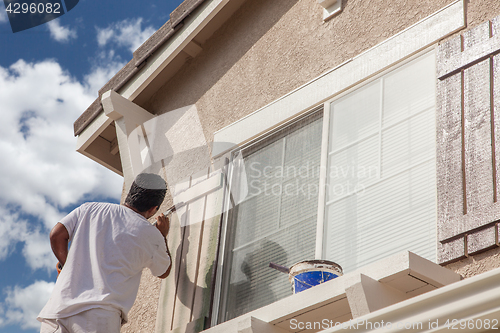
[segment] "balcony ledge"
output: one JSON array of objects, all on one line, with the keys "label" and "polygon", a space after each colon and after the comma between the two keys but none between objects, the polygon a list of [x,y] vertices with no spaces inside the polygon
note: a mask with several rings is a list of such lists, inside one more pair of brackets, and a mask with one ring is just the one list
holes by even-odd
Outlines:
[{"label": "balcony ledge", "polygon": [[[343,323],[370,315],[400,302],[407,302],[416,296],[434,291],[441,287],[452,284],[461,280],[461,276],[452,271],[410,252],[404,252],[389,257],[302,292],[218,325],[204,331],[205,333],[234,332],[240,333],[263,332],[272,333],[295,332],[317,332],[330,326],[325,327],[325,319],[330,323]],[[319,327],[308,329],[307,323],[324,323]]]}]

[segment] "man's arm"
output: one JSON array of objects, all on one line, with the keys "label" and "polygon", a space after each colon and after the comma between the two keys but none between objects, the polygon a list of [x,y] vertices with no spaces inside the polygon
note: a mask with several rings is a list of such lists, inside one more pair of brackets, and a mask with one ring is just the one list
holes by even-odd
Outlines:
[{"label": "man's arm", "polygon": [[159,278],[164,279],[169,276],[172,266],[172,257],[171,257],[167,242],[167,240],[165,237],[165,242],[167,250],[167,254],[169,255],[171,261],[169,266],[165,273],[163,275],[159,276]]},{"label": "man's arm", "polygon": [[68,252],[69,234],[65,226],[59,222],[53,228],[50,233],[50,241],[52,250],[54,254],[58,260],[63,267],[67,258]]},{"label": "man's arm", "polygon": [[169,275],[172,267],[172,259],[167,242],[167,237],[169,232],[170,226],[170,222],[168,217],[163,214],[162,214],[157,217],[157,221],[156,226],[157,228],[165,238],[165,243],[167,251],[168,256],[169,254],[170,260],[170,264],[165,273],[160,276],[158,276],[159,278],[164,279]]}]

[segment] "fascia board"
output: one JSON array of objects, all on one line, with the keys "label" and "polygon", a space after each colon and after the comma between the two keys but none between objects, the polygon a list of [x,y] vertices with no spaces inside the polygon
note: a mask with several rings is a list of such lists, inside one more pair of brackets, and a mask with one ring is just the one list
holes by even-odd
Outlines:
[{"label": "fascia board", "polygon": [[134,100],[153,80],[193,39],[215,16],[230,0],[213,0],[207,2],[201,6],[201,10],[199,10],[185,21],[184,25],[178,33],[174,36],[152,56],[148,60],[145,66],[120,90],[120,94],[124,97],[130,100]]},{"label": "fascia board", "polygon": [[[114,120],[108,117],[102,112],[97,118],[93,120],[89,126],[77,137],[76,151],[91,159],[118,174],[123,176],[123,172],[115,165],[108,163],[107,159],[100,155],[102,151],[97,154],[94,148],[91,147],[92,143],[98,143],[100,139],[104,141],[104,139],[99,137],[100,135]],[[109,156],[112,162],[113,156]],[[111,150],[108,154],[112,155]]]},{"label": "fascia board", "polygon": [[110,118],[103,113],[101,113],[98,117],[94,119],[91,123],[77,138],[77,145],[76,150],[81,153],[104,131],[114,120]]},{"label": "fascia board", "polygon": [[216,158],[231,149],[244,144],[264,133],[280,125],[304,112],[386,69],[392,65],[421,51],[445,37],[465,27],[464,0],[458,0],[372,48],[334,68],[275,101],[228,126],[218,131],[214,135],[213,157]]}]

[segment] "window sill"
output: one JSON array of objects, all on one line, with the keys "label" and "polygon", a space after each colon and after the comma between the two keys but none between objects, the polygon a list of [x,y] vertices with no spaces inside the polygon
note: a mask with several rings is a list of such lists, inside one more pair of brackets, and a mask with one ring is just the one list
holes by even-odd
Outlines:
[{"label": "window sill", "polygon": [[428,260],[422,258],[410,252],[404,252],[381,260],[323,284],[302,292],[203,331],[207,333],[231,332],[240,333],[263,332],[271,333],[288,332],[299,332],[304,330],[306,323],[320,323],[324,320],[335,323],[341,323],[357,318],[399,302],[425,293],[460,280],[461,276]]}]

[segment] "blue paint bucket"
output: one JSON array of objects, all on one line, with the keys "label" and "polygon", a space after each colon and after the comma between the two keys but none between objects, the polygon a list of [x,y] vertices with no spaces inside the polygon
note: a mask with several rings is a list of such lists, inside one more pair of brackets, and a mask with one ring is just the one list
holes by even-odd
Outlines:
[{"label": "blue paint bucket", "polygon": [[331,280],[343,275],[343,272],[341,266],[331,261],[325,260],[306,260],[294,264],[290,269],[289,276],[289,280],[292,286],[292,289],[294,294]]}]

